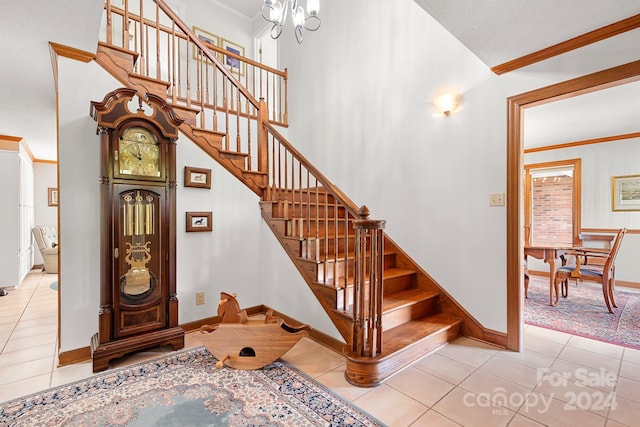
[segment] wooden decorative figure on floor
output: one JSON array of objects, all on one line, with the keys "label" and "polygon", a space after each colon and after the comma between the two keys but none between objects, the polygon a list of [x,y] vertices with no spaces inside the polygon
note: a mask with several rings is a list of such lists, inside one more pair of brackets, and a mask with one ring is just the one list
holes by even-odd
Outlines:
[{"label": "wooden decorative figure on floor", "polygon": [[218,308],[218,315],[221,319],[221,323],[217,325],[206,325],[201,328],[201,334],[197,336],[202,343],[218,360],[216,367],[221,368],[225,365],[238,369],[258,369],[274,361],[283,355],[289,350],[303,337],[308,336],[309,326],[293,327],[287,324],[281,319],[273,317],[271,309],[267,312],[264,320],[249,320],[245,310],[240,310],[235,294],[229,294],[222,292]]}]

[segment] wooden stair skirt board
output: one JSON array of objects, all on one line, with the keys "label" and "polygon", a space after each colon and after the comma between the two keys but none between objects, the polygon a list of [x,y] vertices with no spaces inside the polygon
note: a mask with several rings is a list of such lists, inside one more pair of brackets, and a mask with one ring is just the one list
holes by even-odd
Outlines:
[{"label": "wooden stair skirt board", "polygon": [[345,378],[350,384],[360,387],[374,387],[381,384],[385,380],[431,352],[459,336],[462,319],[443,313],[434,315],[410,321],[402,325],[383,332],[383,353],[377,357],[371,358],[354,357],[345,350],[346,362]]}]

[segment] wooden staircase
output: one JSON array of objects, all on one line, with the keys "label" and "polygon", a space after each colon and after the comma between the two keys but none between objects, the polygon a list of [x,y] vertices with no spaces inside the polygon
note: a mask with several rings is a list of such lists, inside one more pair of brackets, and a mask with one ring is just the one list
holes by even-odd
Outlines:
[{"label": "wooden staircase", "polygon": [[[326,194],[322,188],[294,195],[284,191],[279,201],[261,201],[261,214],[347,343],[353,340],[353,318],[352,313],[355,279],[355,229],[345,227],[346,210],[333,200],[331,195],[320,205],[317,200],[308,201],[317,193]],[[375,358],[355,356],[345,345],[347,360],[346,379],[354,385],[369,387],[377,385],[393,374],[426,354],[460,335],[463,319],[459,314],[443,312],[442,294],[435,283],[426,275],[403,253],[397,250],[395,244],[385,235],[383,260],[382,351]],[[307,228],[318,231],[317,236],[305,238],[301,230]],[[337,230],[337,236],[327,235],[327,230]],[[451,300],[445,296],[446,306],[451,304]],[[325,211],[331,212],[332,217],[325,215]],[[296,199],[296,203],[290,203],[290,199]]]},{"label": "wooden staircase", "polygon": [[[303,157],[272,125],[278,121],[269,112],[269,99],[258,101],[211,53],[216,47],[204,46],[162,0],[154,0],[158,6],[150,13],[151,17],[164,13],[174,24],[169,33],[186,46],[183,50],[189,53],[195,48],[201,56],[197,81],[186,84],[173,76],[149,76],[148,58],[154,55],[142,50],[150,44],[141,39],[137,50],[118,46],[110,36],[112,29],[107,28],[106,40],[100,41],[95,60],[126,87],[136,89],[142,98],[149,92],[164,98],[184,121],[179,130],[259,196],[262,216],[346,342],[344,350],[347,359],[346,378],[352,384],[366,387],[375,386],[416,360],[461,334],[480,336],[481,327],[443,289],[383,232],[384,221],[369,220],[367,207],[359,208]],[[152,18],[142,19],[137,15],[111,7],[107,0],[106,13],[125,17],[131,24],[118,39],[127,40],[169,30],[158,25],[150,31],[142,27],[155,25]],[[157,69],[175,69],[158,64]],[[211,87],[204,87],[211,79]],[[186,75],[195,74],[187,69]]]}]

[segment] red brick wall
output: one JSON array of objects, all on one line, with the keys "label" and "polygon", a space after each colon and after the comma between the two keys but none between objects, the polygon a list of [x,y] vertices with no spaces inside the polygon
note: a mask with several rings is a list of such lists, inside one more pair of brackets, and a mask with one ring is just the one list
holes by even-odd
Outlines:
[{"label": "red brick wall", "polygon": [[573,178],[565,175],[556,176],[532,179],[532,242],[538,244],[572,244]]}]

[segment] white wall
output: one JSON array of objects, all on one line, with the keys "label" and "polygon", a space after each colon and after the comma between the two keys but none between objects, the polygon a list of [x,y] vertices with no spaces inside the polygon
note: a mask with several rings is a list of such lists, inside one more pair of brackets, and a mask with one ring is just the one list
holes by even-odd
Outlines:
[{"label": "white wall", "polygon": [[[637,159],[640,158],[640,138],[625,140],[525,154],[525,163],[530,164],[577,158],[581,158],[582,212],[581,224],[583,228],[599,228],[608,229],[625,227],[629,229],[640,229],[640,212],[635,211],[623,212],[612,210],[612,176],[620,176],[638,174],[640,170]],[[616,279],[624,281],[640,283],[640,264],[637,260],[637,254],[640,249],[640,234],[627,234],[622,242],[616,263]],[[548,265],[531,259],[530,269],[542,271],[548,271]]]},{"label": "white wall", "polygon": [[254,42],[252,35],[253,31],[253,25],[251,19],[224,5],[214,0],[203,1],[201,0],[172,0],[177,5],[181,2],[185,12],[181,17],[191,27],[196,26],[206,31],[244,47],[246,57],[253,58]]},{"label": "white wall", "polygon": [[[57,226],[57,207],[53,206],[48,206],[48,188],[58,188],[57,177],[57,164],[34,162],[34,225],[50,225]],[[34,264],[39,265],[43,264],[43,260],[34,240]]]},{"label": "white wall", "polygon": [[[500,76],[494,74],[415,3],[409,0],[390,2],[354,0],[347,2],[323,2],[322,26],[318,32],[305,34],[304,44],[299,46],[287,27],[280,39],[280,67],[289,69],[290,141],[357,204],[366,204],[372,212],[372,218],[387,220],[386,232],[487,328],[506,332],[506,217],[504,207],[489,207],[489,193],[506,192],[506,98],[587,73],[571,67],[551,67],[539,72],[524,70]],[[448,88],[463,94],[463,110],[449,117],[433,117],[433,99]]]},{"label": "white wall", "polygon": [[0,286],[15,286],[20,284],[21,278],[16,267],[18,263],[18,254],[20,247],[19,237],[20,211],[19,207],[20,201],[20,184],[19,151],[0,150],[0,182],[7,183],[12,183],[15,185],[3,185],[0,191],[0,196],[2,200],[2,220],[0,223],[0,233],[3,243],[0,247]]}]

